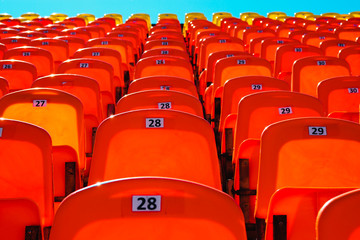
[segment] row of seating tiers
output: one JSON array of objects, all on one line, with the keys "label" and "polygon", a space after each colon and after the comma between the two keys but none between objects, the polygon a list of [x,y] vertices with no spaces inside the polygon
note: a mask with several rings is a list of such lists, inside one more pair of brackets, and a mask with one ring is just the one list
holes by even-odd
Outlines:
[{"label": "row of seating tiers", "polygon": [[359,118],[360,92],[360,12],[346,14],[328,13],[318,16],[308,12],[300,12],[291,17],[281,12],[273,12],[264,17],[256,13],[242,13],[239,19],[226,12],[217,12],[209,22],[203,13],[187,13],[182,25],[175,14],[159,14],[156,25],[151,23],[149,14],[133,14],[124,23],[121,14],[107,14],[100,18],[90,14],[80,14],[74,17],[56,13],[44,18],[34,13],[27,13],[16,19],[7,14],[0,14],[0,207],[0,238],[17,240],[98,239],[260,239],[358,239],[360,223],[358,219],[360,134]]}]

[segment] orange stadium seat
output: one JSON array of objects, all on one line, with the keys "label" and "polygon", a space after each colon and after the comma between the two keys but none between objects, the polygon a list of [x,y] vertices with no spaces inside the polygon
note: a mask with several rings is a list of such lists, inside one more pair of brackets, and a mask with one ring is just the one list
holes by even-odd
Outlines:
[{"label": "orange stadium seat", "polygon": [[110,32],[114,26],[112,26],[112,24],[110,22],[106,21],[98,20],[98,19],[88,24],[87,27],[99,27],[103,29],[105,33]]},{"label": "orange stadium seat", "polygon": [[[213,83],[206,89],[204,101],[205,101],[205,106],[206,114],[211,114],[211,119],[215,121],[214,117],[214,108],[217,103],[215,103],[215,98],[221,98],[222,94],[223,86],[227,80],[237,77],[246,76],[265,76],[272,77],[271,65],[267,60],[247,55],[240,55],[221,59],[217,61],[214,68],[213,79]],[[219,119],[218,118],[216,121],[217,123]],[[210,112],[208,111],[210,106]]]},{"label": "orange stadium seat", "polygon": [[9,37],[0,39],[0,43],[5,44],[8,50],[17,47],[26,46],[32,40],[29,38],[17,36],[13,36],[15,37]]},{"label": "orange stadium seat", "polygon": [[215,64],[216,64],[218,60],[225,58],[244,55],[248,55],[246,52],[240,51],[231,50],[227,51],[226,50],[222,50],[222,51],[215,52],[210,54],[207,61],[207,65],[198,78],[199,78],[199,93],[202,97],[205,93],[206,88],[210,86],[214,81],[214,74]]},{"label": "orange stadium seat", "polygon": [[[8,81],[9,87],[9,91],[11,92],[23,89],[30,88],[32,83],[37,77],[37,71],[36,67],[32,64],[31,63],[18,60],[0,60],[0,76],[4,78]],[[18,77],[21,76],[21,78]]]},{"label": "orange stadium seat", "polygon": [[65,22],[70,22],[74,24],[78,27],[82,26],[86,26],[86,20],[82,18],[78,17],[69,17],[71,18],[67,18],[62,22],[67,23]]},{"label": "orange stadium seat", "polygon": [[249,49],[250,43],[253,40],[257,38],[266,37],[275,37],[276,35],[274,31],[270,29],[265,29],[261,27],[253,27],[249,29],[245,29],[243,33],[243,39],[245,46],[246,49]]},{"label": "orange stadium seat", "polygon": [[197,62],[198,68],[198,73],[202,73],[200,72],[207,66],[207,62],[210,55],[212,53],[224,50],[230,50],[243,51],[245,50],[243,41],[239,39],[228,36],[215,36],[210,38],[206,39],[201,43],[199,51],[198,64]]},{"label": "orange stadium seat", "polygon": [[185,51],[172,48],[168,48],[164,47],[165,48],[160,48],[148,50],[142,53],[141,58],[145,58],[155,56],[164,56],[162,55],[168,56],[172,56],[182,58],[185,60],[189,61],[189,56],[187,52]]},{"label": "orange stadium seat", "polygon": [[286,38],[266,38],[268,39],[264,39],[261,43],[261,48],[260,57],[263,58],[264,58],[270,62],[273,67],[274,65],[275,57],[277,49],[280,46],[292,43],[297,43],[297,41],[292,39]]},{"label": "orange stadium seat", "polygon": [[46,34],[45,34],[41,32],[29,30],[27,31],[21,31],[21,32],[17,34],[17,36],[26,37],[32,39],[34,39],[42,37],[46,37]]},{"label": "orange stadium seat", "polygon": [[302,43],[308,45],[316,47],[320,47],[323,42],[331,40],[335,40],[337,39],[336,35],[332,33],[318,32],[310,32],[302,36]]},{"label": "orange stadium seat", "polygon": [[320,49],[312,46],[301,44],[293,43],[295,44],[287,44],[278,48],[276,52],[274,66],[274,77],[287,81],[290,85],[291,81],[291,75],[293,64],[298,59],[310,56],[318,56],[323,54]]},{"label": "orange stadium seat", "polygon": [[358,203],[360,199],[360,193],[359,189],[347,192],[335,197],[327,202],[322,208],[319,213],[317,217],[316,224],[316,240],[330,240],[339,239],[354,240],[360,238],[360,233],[359,229],[360,225],[359,219],[357,214],[359,210]]},{"label": "orange stadium seat", "polygon": [[173,40],[150,40],[152,41],[147,41],[144,46],[144,51],[159,48],[164,48],[164,47],[168,48],[172,48],[181,50],[186,51],[186,46],[184,42]]},{"label": "orange stadium seat", "polygon": [[345,48],[352,46],[360,46],[360,44],[357,43],[349,40],[333,39],[335,40],[328,40],[323,42],[320,46],[320,47],[326,56],[338,57],[340,51]]},{"label": "orange stadium seat", "polygon": [[5,24],[9,27],[15,26],[20,24],[21,22],[21,20],[20,19],[12,18],[8,18],[6,19],[2,19],[0,22]]},{"label": "orange stadium seat", "polygon": [[203,117],[203,111],[202,106],[199,100],[193,96],[183,93],[170,90],[166,91],[158,89],[160,90],[149,90],[132,93],[127,95],[120,99],[116,106],[116,113],[121,113],[123,112],[141,109],[161,109],[165,110],[168,109],[180,111],[188,113],[195,115],[199,117]]},{"label": "orange stadium seat", "polygon": [[29,30],[34,31],[38,28],[43,27],[43,25],[41,23],[33,21],[25,21],[23,22],[22,22],[18,25],[23,26],[24,26],[29,29]]},{"label": "orange stadium seat", "polygon": [[143,49],[143,43],[140,38],[140,36],[134,33],[130,32],[121,31],[119,32],[111,32],[107,33],[107,37],[119,38],[121,39],[130,41],[134,47],[136,56],[135,62],[136,61],[139,59],[139,56]]},{"label": "orange stadium seat", "polygon": [[177,77],[167,76],[152,76],[148,77],[140,78],[133,80],[129,86],[128,93],[132,93],[147,90],[163,90],[167,91],[169,90],[176,91],[188,94],[193,96],[197,98],[198,97],[197,90],[194,84],[186,79],[181,78]]},{"label": "orange stadium seat", "polygon": [[360,86],[360,76],[344,76],[340,77],[331,78],[321,81],[318,85],[317,90],[317,94],[318,98],[322,103],[329,117],[337,118],[341,118],[347,120],[353,121],[359,123],[359,116],[360,94],[359,90]]},{"label": "orange stadium seat", "polygon": [[114,113],[115,97],[115,91],[113,85],[113,67],[109,63],[99,60],[84,58],[80,58],[78,59],[73,59],[64,61],[59,67],[57,73],[64,74],[76,74],[86,76],[95,79],[98,83],[100,87],[101,95],[102,106],[104,117],[109,116]]},{"label": "orange stadium seat", "polygon": [[[96,80],[91,78],[80,75],[70,74],[55,74],[39,78],[32,84],[32,88],[51,88],[61,90],[73,95],[80,99],[83,106],[84,113],[85,135],[85,151],[87,159],[86,166],[90,166],[90,161],[96,130],[98,126],[105,118],[103,114],[101,100],[100,87]],[[88,174],[88,170],[87,168],[85,174]]]},{"label": "orange stadium seat", "polygon": [[61,63],[69,58],[69,48],[68,43],[67,43],[63,40],[59,39],[47,38],[39,38],[32,40],[29,44],[29,46],[32,46],[41,48],[47,50],[52,54],[55,67],[55,71],[57,68]]},{"label": "orange stadium seat", "polygon": [[105,38],[100,38],[92,39],[86,43],[86,47],[98,47],[115,49],[116,50],[120,53],[125,73],[128,77],[124,78],[124,82],[128,79],[132,80],[132,74],[133,68],[135,65],[135,54],[132,48],[131,43],[130,41],[124,40],[117,38],[103,37]]},{"label": "orange stadium seat", "polygon": [[[356,157],[359,150],[360,144],[358,136],[360,133],[360,128],[358,124],[352,122],[328,118],[299,118],[280,122],[271,125],[266,128],[261,137],[260,157],[259,166],[259,174],[255,215],[259,222],[267,216],[269,203],[273,194],[278,190],[285,187],[292,188],[341,188],[358,188],[360,183],[359,175],[355,171],[359,165]],[[303,228],[302,233],[307,232]],[[306,239],[311,239],[311,237],[306,237]]]},{"label": "orange stadium seat", "polygon": [[35,30],[38,31],[46,35],[47,38],[53,38],[59,36],[61,32],[60,30],[56,30],[48,27],[43,27],[45,28],[39,28]]},{"label": "orange stadium seat", "polygon": [[281,80],[269,77],[261,76],[245,76],[233,78],[225,82],[222,95],[220,104],[217,102],[220,101],[215,99],[215,119],[219,119],[219,123],[214,125],[219,125],[218,131],[220,132],[221,142],[221,152],[227,155],[231,159],[235,126],[235,121],[230,120],[236,118],[238,108],[238,104],[241,99],[247,95],[254,93],[265,91],[282,90],[290,90],[290,86],[285,82]]},{"label": "orange stadium seat", "polygon": [[292,91],[300,92],[311,95],[317,97],[317,87],[319,82],[326,79],[334,77],[346,76],[350,76],[350,68],[348,63],[344,60],[333,57],[321,56],[313,56],[311,57],[306,57],[298,60],[294,63],[292,72],[291,83],[291,87]]},{"label": "orange stadium seat", "polygon": [[109,63],[113,67],[114,71],[114,80],[113,84],[115,88],[115,101],[118,101],[125,92],[125,87],[129,84],[124,82],[124,72],[122,64],[122,60],[121,56],[119,52],[113,49],[109,48],[93,47],[88,48],[83,48],[78,50],[74,53],[73,58],[86,58],[100,60]]},{"label": "orange stadium seat", "polygon": [[23,47],[19,47],[11,49],[6,52],[4,56],[4,59],[11,59],[20,60],[24,61],[29,62],[35,65],[37,70],[37,73],[39,77],[48,75],[54,72],[54,65],[53,58],[52,54],[48,51],[44,49],[39,48],[37,47],[25,46]]},{"label": "orange stadium seat", "polygon": [[316,234],[315,230],[316,218],[320,209],[328,200],[352,189],[352,188],[339,189],[327,188],[303,188],[282,188],[276,191],[272,196],[269,204],[269,208],[266,221],[265,240],[286,239],[315,239]]},{"label": "orange stadium seat", "polygon": [[[50,239],[54,240],[67,239],[76,239],[81,240],[90,238],[96,240],[105,238],[110,240],[132,236],[137,239],[145,238],[150,240],[161,239],[169,239],[173,240],[186,239],[192,240],[205,238],[211,240],[215,239],[242,240],[246,239],[245,225],[241,211],[229,196],[212,188],[191,182],[167,178],[154,178],[132,178],[115,180],[95,185],[78,192],[65,200],[55,217]],[[89,209],[93,209],[92,214],[89,216]],[[142,227],[139,230],[139,223]]]},{"label": "orange stadium seat", "polygon": [[16,30],[11,28],[0,28],[0,35],[1,39],[9,37],[18,36],[16,35],[20,32]]},{"label": "orange stadium seat", "polygon": [[355,41],[360,37],[360,30],[357,26],[356,28],[352,27],[343,27],[345,28],[340,27],[335,30],[335,34],[337,35],[339,39]]},{"label": "orange stadium seat", "polygon": [[344,49],[339,52],[339,58],[342,59],[346,60],[350,66],[352,76],[360,76],[360,46],[352,46]]},{"label": "orange stadium seat", "polygon": [[68,36],[77,37],[82,39],[86,42],[87,41],[92,37],[90,32],[88,31],[84,31],[80,29],[74,28],[72,29],[65,29],[61,31],[61,36]]},{"label": "orange stadium seat", "polygon": [[292,32],[301,31],[301,30],[305,30],[304,28],[299,26],[288,24],[284,24],[280,26],[276,29],[277,36],[281,38],[289,38]]},{"label": "orange stadium seat", "polygon": [[78,49],[83,48],[85,47],[86,41],[81,38],[73,36],[59,36],[54,38],[55,39],[59,39],[64,41],[68,44],[69,48],[69,57],[72,57],[73,55]]},{"label": "orange stadium seat", "polygon": [[79,99],[74,96],[59,90],[42,88],[29,89],[7,94],[0,99],[0,116],[4,118],[14,119],[27,122],[41,127],[47,131],[51,136],[53,148],[52,149],[53,154],[54,188],[55,201],[59,202],[67,195],[76,189],[79,189],[81,185],[81,174],[85,168],[85,146],[84,117],[82,104]]},{"label": "orange stadium seat", "polygon": [[43,129],[34,125],[19,121],[7,119],[1,119],[0,122],[0,159],[1,164],[0,173],[1,177],[0,186],[0,210],[1,214],[0,221],[0,238],[5,239],[21,240],[28,239],[44,239],[41,237],[49,235],[49,229],[52,223],[54,213],[53,200],[52,171],[52,152],[51,139],[48,133]]},{"label": "orange stadium seat", "polygon": [[171,76],[184,78],[192,82],[194,81],[193,73],[191,63],[183,59],[175,57],[165,56],[153,56],[155,57],[142,58],[137,64],[135,68],[134,75],[134,79],[153,76]]},{"label": "orange stadium seat", "polygon": [[90,33],[90,39],[95,38],[101,37],[105,37],[106,33],[106,32],[103,27],[92,25],[94,26],[88,26],[90,25],[83,27],[78,27],[73,29],[79,30],[81,31]]},{"label": "orange stadium seat", "polygon": [[[325,116],[325,112],[321,103],[317,98],[304,94],[285,91],[266,91],[245,96],[239,101],[234,134],[234,142],[232,158],[232,162],[235,166],[234,171],[234,190],[241,192],[235,196],[235,200],[242,206],[248,206],[243,209],[246,221],[254,222],[252,213],[254,210],[255,197],[252,190],[256,190],[258,176],[259,162],[259,157],[262,153],[259,149],[261,145],[260,140],[263,130],[270,124],[288,119],[303,117],[318,117]],[[245,191],[243,195],[241,191]]]},{"label": "orange stadium seat", "polygon": [[9,84],[7,80],[5,78],[1,77],[0,78],[0,98],[5,95],[9,92]]},{"label": "orange stadium seat", "polygon": [[194,115],[174,110],[151,110],[139,110],[121,113],[109,118],[102,122],[98,129],[95,141],[92,163],[89,178],[89,185],[102,181],[120,178],[144,176],[153,176],[170,177],[194,181],[221,190],[220,172],[214,136],[210,125],[203,119]]}]

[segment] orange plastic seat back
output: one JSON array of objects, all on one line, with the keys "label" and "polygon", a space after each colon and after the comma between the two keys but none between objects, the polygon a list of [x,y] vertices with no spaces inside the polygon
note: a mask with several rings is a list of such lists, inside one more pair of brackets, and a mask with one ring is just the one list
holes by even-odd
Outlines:
[{"label": "orange plastic seat back", "polygon": [[85,150],[84,146],[83,107],[79,99],[74,96],[59,90],[51,89],[42,89],[29,89],[19,91],[5,95],[0,101],[0,116],[6,118],[14,119],[31,123],[39,126],[48,131],[52,139],[53,146],[70,146],[76,153],[78,166],[82,169],[85,167],[84,156]]},{"label": "orange plastic seat back", "polygon": [[51,28],[52,27],[43,27],[45,28],[40,28],[36,30],[46,35],[47,38],[54,38],[60,35],[61,31],[60,33],[60,30],[56,30]]},{"label": "orange plastic seat back", "polygon": [[152,90],[148,90],[125,95],[124,97],[120,99],[116,106],[116,113],[120,113],[133,110],[144,109],[161,109],[166,110],[168,109],[180,111],[188,113],[195,115],[199,117],[203,117],[203,111],[202,106],[199,100],[193,96],[183,93],[174,91]]},{"label": "orange plastic seat back", "polygon": [[339,39],[347,40],[356,41],[359,36],[360,38],[360,30],[356,27],[347,27],[341,28],[341,27],[335,30],[335,34],[337,35]]},{"label": "orange plastic seat back", "polygon": [[340,51],[345,48],[352,46],[360,46],[358,43],[348,40],[344,40],[336,39],[334,40],[328,40],[323,42],[320,46],[326,56],[338,57]]},{"label": "orange plastic seat back", "polygon": [[291,87],[292,91],[300,92],[311,95],[317,97],[317,87],[319,83],[323,80],[334,77],[346,76],[350,76],[350,68],[347,62],[344,60],[333,57],[319,56],[313,56],[300,59],[295,62],[293,66]]},{"label": "orange plastic seat back", "polygon": [[285,82],[271,77],[261,76],[242,76],[244,77],[239,77],[228,80],[224,85],[222,97],[221,107],[220,122],[220,129],[222,129],[225,119],[229,114],[237,113],[238,108],[238,104],[241,99],[247,95],[254,93],[265,91],[280,90],[290,90],[290,86]]},{"label": "orange plastic seat back", "polygon": [[[272,75],[271,67],[270,63],[266,60],[261,58],[255,58],[257,57],[242,55],[244,56],[237,56],[221,59],[216,62],[214,72],[214,81],[213,85],[215,90],[219,87],[224,85],[227,80],[237,77],[246,76],[264,76],[271,77]],[[215,91],[213,95],[214,96]]]},{"label": "orange plastic seat back", "polygon": [[276,52],[274,67],[274,77],[279,78],[279,76],[281,77],[281,74],[288,74],[292,72],[292,67],[294,62],[299,59],[302,58],[310,56],[317,56],[322,55],[322,51],[318,48],[311,46],[300,44],[288,44],[278,48]]},{"label": "orange plastic seat back", "polygon": [[85,31],[80,29],[77,29],[76,27],[72,29],[65,29],[61,31],[61,36],[66,36],[77,37],[82,39],[86,42],[90,39],[92,38],[91,33],[89,31]]},{"label": "orange plastic seat back", "polygon": [[115,49],[116,50],[120,53],[122,61],[127,68],[123,69],[128,71],[131,67],[135,65],[135,62],[134,53],[129,41],[117,38],[103,37],[105,38],[100,38],[92,39],[86,43],[87,48],[88,47],[98,47]]},{"label": "orange plastic seat back", "polygon": [[30,42],[29,45],[32,46],[41,48],[47,50],[52,54],[54,62],[56,66],[60,64],[63,61],[67,60],[69,57],[69,49],[68,42],[67,44],[64,40],[49,38],[38,38],[40,39],[35,39]]},{"label": "orange plastic seat back", "polygon": [[[53,218],[53,197],[52,174],[52,147],[51,139],[48,133],[43,129],[34,125],[18,121],[6,119],[0,119],[0,159],[1,164],[0,173],[1,177],[0,186],[0,199],[4,200],[19,199],[30,201],[37,206],[42,226],[51,226]],[[20,219],[22,218],[26,219],[26,213],[13,217]],[[5,232],[1,231],[0,236],[4,237]],[[22,234],[25,234],[24,228]],[[2,228],[5,225],[1,224]]]},{"label": "orange plastic seat back", "polygon": [[35,65],[37,70],[38,76],[43,76],[48,75],[54,72],[54,65],[53,58],[52,54],[48,51],[37,47],[33,47],[26,46],[22,47],[19,47],[11,49],[6,52],[4,56],[4,59],[11,59],[20,60],[24,61],[29,62]]},{"label": "orange plastic seat back", "polygon": [[352,76],[360,76],[360,46],[351,46],[353,47],[348,47],[344,49],[339,52],[339,58],[342,59],[346,60],[350,66]]},{"label": "orange plastic seat back", "polygon": [[199,50],[198,63],[198,67],[200,71],[206,67],[207,65],[207,61],[211,53],[217,52],[219,51],[228,50],[245,51],[244,44],[240,39],[235,38],[228,36],[215,36],[205,40],[202,42]]},{"label": "orange plastic seat back", "polygon": [[192,82],[194,81],[193,73],[191,65],[189,62],[181,58],[166,56],[153,56],[155,57],[144,58],[139,61],[136,65],[134,75],[134,79],[153,76],[172,76],[177,77],[184,78]]},{"label": "orange plastic seat back", "polygon": [[264,37],[274,37],[276,36],[274,31],[270,29],[265,29],[261,27],[255,27],[248,29],[244,30],[243,37],[244,42],[248,48],[249,47],[250,43],[253,39]]},{"label": "orange plastic seat back", "polygon": [[89,184],[94,184],[100,181],[109,180],[119,178],[143,176],[156,176],[171,177],[189,180],[198,182],[221,190],[220,173],[214,137],[211,127],[204,119],[187,113],[171,110],[137,110],[118,114],[113,117],[106,120],[99,126],[96,137],[92,162],[89,177]]},{"label": "orange plastic seat back", "polygon": [[15,36],[13,37],[4,38],[0,39],[0,43],[5,44],[8,50],[17,47],[25,46],[32,40],[29,38],[17,36]]},{"label": "orange plastic seat back", "polygon": [[284,120],[299,117],[308,117],[312,116],[317,117],[324,116],[325,112],[321,103],[317,98],[307,95],[299,93],[284,91],[265,91],[267,92],[256,93],[243,97],[238,105],[237,117],[234,137],[235,135],[233,160],[238,158],[239,148],[243,141],[247,139],[259,139],[264,129],[270,124]]},{"label": "orange plastic seat back", "polygon": [[212,53],[209,55],[206,68],[205,67],[206,71],[205,78],[206,82],[205,86],[208,86],[215,81],[214,80],[215,65],[219,59],[226,58],[242,55],[250,55],[245,52],[239,51],[233,51],[229,50],[231,51],[220,51]]},{"label": "orange plastic seat back", "polygon": [[181,92],[191,95],[195,97],[198,97],[197,90],[194,84],[186,79],[176,77],[164,76],[153,76],[149,77],[139,78],[131,82],[129,86],[128,93],[132,93],[147,90],[169,90]]},{"label": "orange plastic seat back", "polygon": [[64,61],[59,67],[57,73],[61,73],[76,74],[83,75],[94,79],[98,82],[101,91],[106,93],[112,97],[113,101],[115,101],[114,93],[113,80],[113,67],[109,63],[99,60],[83,58],[75,59]]},{"label": "orange plastic seat back", "polygon": [[[360,77],[352,76],[346,76],[342,77],[337,77],[321,81],[318,86],[317,90],[318,98],[322,103],[327,114],[342,113],[353,113],[359,115],[360,95],[359,89],[360,87]],[[359,117],[358,115],[357,121]]]},{"label": "orange plastic seat back", "polygon": [[69,57],[72,57],[73,55],[78,49],[86,47],[85,46],[85,40],[84,40],[81,38],[74,36],[57,36],[59,37],[55,37],[55,39],[59,39],[64,40],[67,44],[68,42],[69,50]]},{"label": "orange plastic seat back", "polygon": [[5,38],[12,37],[16,36],[19,32],[17,30],[10,28],[0,28],[0,36],[2,39]]},{"label": "orange plastic seat back", "polygon": [[85,144],[86,148],[86,153],[92,153],[93,132],[104,118],[104,114],[102,110],[102,104],[99,84],[93,79],[82,75],[66,74],[55,74],[37,79],[32,86],[34,88],[51,88],[61,90],[73,95],[80,99],[83,105],[84,113],[84,121],[86,134],[86,140]]},{"label": "orange plastic seat back", "polygon": [[360,126],[352,122],[328,118],[298,118],[284,121],[268,126],[261,136],[261,142],[257,196],[256,209],[255,214],[257,218],[266,218],[268,207],[272,194],[283,187],[324,188],[357,188],[360,184],[360,177],[354,169],[359,168],[359,162],[357,158],[360,147],[360,142],[358,137],[360,133]]},{"label": "orange plastic seat back", "polygon": [[[150,240],[161,239],[170,239],[174,240],[187,239],[191,240],[204,238],[213,239],[246,240],[245,225],[241,211],[229,196],[212,188],[191,182],[165,178],[129,178],[106,182],[99,185],[91,186],[70,196],[62,205],[56,215],[50,238],[51,240],[66,239],[76,239],[81,240],[90,238],[95,240],[102,239],[116,239],[131,236],[137,239],[145,238]],[[90,209],[94,209],[91,217],[87,214]],[[139,223],[142,227],[139,230]]]},{"label": "orange plastic seat back", "polygon": [[275,240],[276,238],[274,234],[278,234],[281,232],[276,230],[278,226],[276,219],[278,219],[282,216],[286,216],[287,235],[287,239],[315,239],[316,233],[315,231],[316,217],[322,206],[329,200],[352,189],[338,189],[302,188],[282,188],[275,192],[272,196],[269,206],[266,222],[266,229],[265,240]]},{"label": "orange plastic seat back", "polygon": [[181,42],[173,40],[153,40],[145,43],[144,47],[144,51],[154,49],[167,47],[168,48],[172,48],[180,50],[186,51],[186,46],[184,42]]},{"label": "orange plastic seat back", "polygon": [[124,86],[124,72],[122,64],[122,58],[119,52],[113,49],[107,48],[95,47],[92,47],[88,48],[83,48],[78,50],[74,53],[73,58],[84,58],[95,59],[110,63],[114,70],[114,75],[116,79],[114,83],[115,86]]},{"label": "orange plastic seat back", "polygon": [[159,49],[154,49],[145,51],[141,56],[141,58],[145,58],[155,56],[172,56],[182,58],[188,61],[189,61],[189,56],[187,52],[185,51],[180,50],[172,48],[157,48]]},{"label": "orange plastic seat back", "polygon": [[324,240],[343,239],[352,240],[359,239],[360,235],[360,224],[359,219],[357,214],[359,209],[358,204],[360,200],[360,193],[359,189],[354,190],[335,197],[327,202],[320,211],[317,217],[316,226],[316,240]]},{"label": "orange plastic seat back", "polygon": [[17,36],[30,38],[31,39],[42,38],[47,36],[45,34],[40,32],[34,31],[28,30],[30,31],[23,31],[19,33],[18,34]]},{"label": "orange plastic seat back", "polygon": [[332,33],[318,32],[311,32],[304,35],[303,34],[302,43],[304,44],[317,47],[320,47],[323,42],[331,40],[335,40],[337,39],[336,35]]},{"label": "orange plastic seat back", "polygon": [[261,51],[260,56],[261,58],[265,58],[267,60],[271,63],[274,64],[276,51],[278,47],[279,47],[286,44],[293,43],[297,42],[297,41],[292,39],[286,38],[267,38],[269,39],[264,39],[261,44]]},{"label": "orange plastic seat back", "polygon": [[[9,91],[14,91],[29,88],[31,87],[31,85],[36,78],[37,76],[37,71],[36,67],[32,64],[31,63],[18,60],[0,60],[0,76],[5,78],[8,82],[9,86]],[[21,78],[18,77],[21,76]]]}]

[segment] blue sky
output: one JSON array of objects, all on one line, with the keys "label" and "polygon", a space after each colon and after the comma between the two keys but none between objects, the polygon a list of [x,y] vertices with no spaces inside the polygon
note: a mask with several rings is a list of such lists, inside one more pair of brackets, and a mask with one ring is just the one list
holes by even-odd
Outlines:
[{"label": "blue sky", "polygon": [[0,13],[8,13],[18,18],[22,13],[30,12],[34,12],[38,13],[42,16],[47,16],[54,12],[66,13],[70,16],[74,16],[79,13],[93,13],[96,17],[100,17],[107,13],[117,13],[122,14],[124,19],[127,19],[131,13],[140,13],[142,12],[150,14],[152,22],[156,22],[158,13],[174,13],[178,15],[180,21],[183,22],[185,13],[190,12],[202,12],[210,19],[213,12],[229,12],[234,16],[238,18],[241,12],[256,12],[265,15],[269,12],[276,11],[283,11],[289,15],[293,16],[295,12],[304,11],[309,11],[318,14],[328,12],[348,13],[352,11],[360,11],[360,5],[358,0],[349,0],[344,3],[311,0],[295,1],[288,1],[284,0],[272,1],[261,0],[255,1],[248,0],[242,1],[235,1],[207,0],[203,1],[189,0],[128,0],[124,1],[120,0],[61,0],[55,0],[49,1],[47,0],[19,1],[0,0]]}]

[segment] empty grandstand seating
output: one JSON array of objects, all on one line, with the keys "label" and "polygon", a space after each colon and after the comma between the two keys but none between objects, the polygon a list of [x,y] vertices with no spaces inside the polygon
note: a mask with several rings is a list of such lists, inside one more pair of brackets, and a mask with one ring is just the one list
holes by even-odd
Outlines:
[{"label": "empty grandstand seating", "polygon": [[[0,16],[0,239],[21,240],[50,240],[65,239],[130,239],[235,239],[242,240],[351,239],[358,238],[358,223],[354,216],[340,215],[330,216],[326,211],[339,211],[343,200],[354,197],[343,193],[360,187],[359,166],[360,80],[360,12],[341,13],[329,12],[316,15],[310,12],[299,12],[289,16],[284,12],[270,12],[263,16],[255,12],[244,12],[237,15],[227,12],[215,12],[207,19],[204,13],[191,12],[182,17],[173,13],[160,13],[155,17],[145,13],[135,13],[127,17],[114,12],[95,17],[92,13],[80,13],[73,16],[61,13],[44,16],[30,12],[16,17],[3,12]],[[333,222],[346,223],[338,229]]]}]

